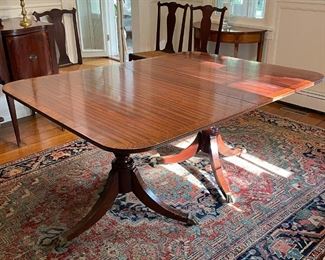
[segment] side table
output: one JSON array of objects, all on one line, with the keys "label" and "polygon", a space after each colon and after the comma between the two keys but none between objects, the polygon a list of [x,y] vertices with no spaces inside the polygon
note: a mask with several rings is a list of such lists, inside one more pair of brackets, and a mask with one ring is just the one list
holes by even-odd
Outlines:
[{"label": "side table", "polygon": [[[257,61],[261,62],[262,58],[265,34],[267,30],[242,27],[237,26],[233,26],[228,29],[222,31],[221,36],[221,42],[226,43],[234,43],[234,57],[238,57],[239,44],[248,44],[257,43]],[[200,34],[200,24],[201,23],[197,22],[193,24],[194,30],[194,50],[197,50],[199,36]],[[218,23],[212,23],[209,37],[209,41],[216,42],[218,31],[217,33],[218,27]]]}]

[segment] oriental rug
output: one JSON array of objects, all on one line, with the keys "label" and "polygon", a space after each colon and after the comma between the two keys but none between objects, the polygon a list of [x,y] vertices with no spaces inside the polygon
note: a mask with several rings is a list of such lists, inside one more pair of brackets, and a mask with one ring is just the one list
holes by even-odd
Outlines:
[{"label": "oriental rug", "polygon": [[222,123],[221,128],[224,138],[231,145],[243,145],[248,151],[239,157],[226,157],[223,161],[235,200],[233,204],[222,204],[218,202],[216,188],[210,173],[211,169],[205,154],[201,154],[190,160],[180,164],[150,166],[146,162],[157,153],[164,154],[177,151],[184,142],[173,143],[153,152],[133,155],[145,181],[163,201],[176,208],[192,213],[198,221],[198,225],[188,226],[155,213],[138,201],[133,194],[120,195],[111,209],[97,224],[62,248],[54,248],[53,242],[63,231],[69,228],[84,216],[97,199],[108,174],[113,154],[100,150],[84,140],[78,141],[33,155],[27,158],[0,166],[0,259],[322,259],[325,249],[324,232],[325,220],[325,130],[292,121],[259,111],[254,111]]}]

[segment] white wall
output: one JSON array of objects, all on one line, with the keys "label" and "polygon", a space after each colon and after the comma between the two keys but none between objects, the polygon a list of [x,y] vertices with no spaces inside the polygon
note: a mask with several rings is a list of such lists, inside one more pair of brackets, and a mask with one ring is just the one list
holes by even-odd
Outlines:
[{"label": "white wall", "polygon": [[155,34],[156,22],[154,18],[157,13],[156,9],[157,9],[157,0],[138,0],[136,1],[132,1],[132,26],[133,32],[132,36],[133,38],[133,47],[135,52],[150,50],[154,48]]}]

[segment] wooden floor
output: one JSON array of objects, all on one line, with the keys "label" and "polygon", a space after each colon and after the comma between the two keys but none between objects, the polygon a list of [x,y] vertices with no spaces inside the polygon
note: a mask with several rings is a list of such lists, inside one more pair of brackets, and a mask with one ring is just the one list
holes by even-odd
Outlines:
[{"label": "wooden floor", "polygon": [[[21,118],[19,124],[22,141],[21,147],[17,147],[14,133],[10,122],[0,124],[0,164],[19,159],[34,153],[53,147],[58,146],[79,138],[66,130],[63,130],[58,126],[40,115]],[[325,128],[325,114],[290,106],[283,103],[274,103],[263,107],[261,109],[267,112],[290,118],[297,121],[313,125],[318,127]],[[62,69],[60,69],[60,73],[64,73],[64,71],[68,71],[91,68],[110,64],[115,62],[104,58],[102,59],[84,59],[84,65],[76,65]]]}]

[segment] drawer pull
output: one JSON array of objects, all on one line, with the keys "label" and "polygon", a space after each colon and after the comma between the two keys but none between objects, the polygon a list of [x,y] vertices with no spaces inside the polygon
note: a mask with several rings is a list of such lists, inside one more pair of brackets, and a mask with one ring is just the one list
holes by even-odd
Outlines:
[{"label": "drawer pull", "polygon": [[33,54],[32,54],[29,56],[29,60],[32,61],[32,62],[37,60],[38,59],[37,55]]}]

